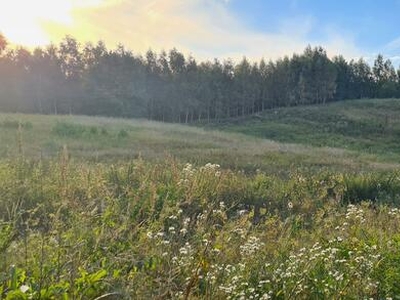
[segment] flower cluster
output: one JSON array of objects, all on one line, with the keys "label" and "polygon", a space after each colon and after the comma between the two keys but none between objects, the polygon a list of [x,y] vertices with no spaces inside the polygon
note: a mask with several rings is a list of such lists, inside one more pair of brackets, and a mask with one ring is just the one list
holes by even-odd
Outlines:
[{"label": "flower cluster", "polygon": [[193,166],[192,164],[188,163],[187,163],[182,171],[186,178],[187,177],[191,177],[195,174],[196,170]]},{"label": "flower cluster", "polygon": [[272,281],[274,285],[283,287],[295,295],[307,294],[321,292],[328,298],[343,291],[349,286],[350,282],[354,283],[358,281],[365,283],[362,288],[366,294],[371,293],[378,287],[378,283],[374,281],[371,277],[374,268],[380,260],[380,256],[375,245],[371,246],[366,245],[359,249],[357,248],[349,249],[347,245],[342,245],[339,238],[331,241],[324,246],[317,242],[309,249],[303,248],[289,256],[286,262],[282,262],[277,269],[271,270],[272,274]]},{"label": "flower cluster", "polygon": [[259,251],[259,250],[264,244],[265,243],[261,242],[259,238],[254,236],[251,236],[244,244],[240,246],[240,252],[243,258],[244,257],[250,257],[254,255],[255,253]]},{"label": "flower cluster", "polygon": [[362,224],[363,223],[365,222],[365,218],[363,209],[354,205],[350,204],[349,204],[347,208],[347,211],[345,217],[348,220],[353,220],[357,221]]},{"label": "flower cluster", "polygon": [[202,172],[209,173],[214,173],[215,176],[218,177],[221,175],[220,166],[219,164],[215,164],[207,163],[206,165],[200,168],[201,173]]},{"label": "flower cluster", "polygon": [[388,215],[393,216],[399,216],[400,214],[400,210],[397,208],[391,208],[389,212],[388,211]]},{"label": "flower cluster", "polygon": [[187,163],[183,169],[182,172],[182,178],[179,180],[178,185],[187,185],[190,183],[190,179],[194,176],[197,170],[194,168],[192,164],[188,163]]}]

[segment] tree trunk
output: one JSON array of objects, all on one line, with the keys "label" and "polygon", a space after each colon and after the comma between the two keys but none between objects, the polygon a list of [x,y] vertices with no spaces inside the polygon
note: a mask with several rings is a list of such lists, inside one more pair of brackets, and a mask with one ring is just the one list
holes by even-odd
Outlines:
[{"label": "tree trunk", "polygon": [[187,125],[189,118],[189,111],[190,110],[186,109],[185,122]]}]

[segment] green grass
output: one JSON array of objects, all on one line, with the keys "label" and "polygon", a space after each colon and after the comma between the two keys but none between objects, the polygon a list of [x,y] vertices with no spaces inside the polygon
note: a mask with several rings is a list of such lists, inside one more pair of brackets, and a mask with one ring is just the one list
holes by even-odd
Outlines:
[{"label": "green grass", "polygon": [[[371,151],[360,151],[329,147],[334,145],[323,145],[322,140],[332,140],[332,133],[311,132],[310,128],[298,129],[303,127],[292,124],[284,124],[289,117],[272,121],[247,120],[245,124],[227,125],[221,129],[240,132],[229,132],[172,124],[167,124],[142,120],[115,119],[109,118],[77,116],[50,116],[7,114],[0,114],[0,124],[14,124],[14,126],[0,126],[0,157],[16,157],[21,150],[26,158],[39,159],[57,157],[61,149],[66,146],[71,156],[76,160],[105,161],[112,162],[140,157],[160,162],[171,155],[181,161],[197,164],[217,163],[226,168],[253,172],[258,169],[271,173],[288,173],[291,169],[298,168],[310,171],[324,169],[360,171],[358,170],[392,169],[397,167],[396,161],[397,153],[389,154],[376,153]],[[278,142],[261,138],[261,131],[266,137],[275,138]],[[282,110],[285,115],[290,116],[292,109]],[[304,108],[306,112],[317,108]],[[18,123],[30,125],[18,127]],[[360,139],[354,138],[354,142],[358,143]],[[322,136],[319,141],[317,136]]]},{"label": "green grass", "polygon": [[333,103],[322,106],[308,106],[276,109],[267,111],[259,115],[242,120],[231,121],[211,126],[213,128],[231,132],[236,132],[285,143],[292,143],[322,147],[331,147],[352,150],[362,154],[369,154],[376,155],[381,161],[398,161],[400,157],[400,145],[399,141],[400,135],[400,99],[375,99],[373,100],[357,100]]},{"label": "green grass", "polygon": [[400,171],[395,137],[400,126],[396,116],[400,106],[397,100],[365,100],[318,106],[287,108],[268,112],[253,118],[203,128],[136,120],[73,116],[52,116],[0,114],[0,283],[0,299],[279,299],[395,299],[400,293]]},{"label": "green grass", "polygon": [[[386,174],[346,175],[326,172],[307,175],[295,172],[286,179],[260,172],[254,176],[222,169],[217,165],[209,164],[202,166],[183,165],[171,159],[160,164],[139,160],[117,164],[72,162],[65,151],[58,160],[34,162],[21,159],[0,162],[0,198],[2,209],[0,213],[0,298],[5,299],[98,299],[197,299],[270,299],[354,299],[394,297],[399,294],[399,242],[400,210],[389,205],[398,204],[400,197],[400,176],[395,172]],[[355,199],[354,205],[345,205]]]}]

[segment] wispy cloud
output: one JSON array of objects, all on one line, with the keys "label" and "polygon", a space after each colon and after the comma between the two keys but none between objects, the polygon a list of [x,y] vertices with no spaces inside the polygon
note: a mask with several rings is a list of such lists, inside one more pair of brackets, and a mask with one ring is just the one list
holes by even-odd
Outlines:
[{"label": "wispy cloud", "polygon": [[395,66],[396,66],[400,65],[400,54],[399,56],[400,50],[400,35],[399,37],[392,40],[383,47],[381,53],[382,54],[391,60]]},{"label": "wispy cloud", "polygon": [[351,38],[331,30],[327,30],[326,35],[323,39],[315,40],[309,38],[309,34],[317,24],[315,19],[311,16],[300,16],[287,20],[283,20],[277,28],[266,28],[252,29],[246,26],[237,14],[232,13],[229,8],[229,1],[225,0],[91,0],[86,5],[74,6],[70,13],[73,23],[61,23],[54,20],[42,19],[41,24],[52,40],[58,40],[67,33],[71,34],[82,40],[88,40],[95,41],[101,39],[111,46],[120,42],[136,52],[143,52],[150,48],[157,50],[175,47],[187,53],[191,53],[201,59],[217,57],[230,57],[234,59],[246,56],[257,59],[263,57],[273,59],[301,51],[309,44],[325,46],[331,55],[342,54],[350,58],[363,55]]},{"label": "wispy cloud", "polygon": [[391,51],[400,51],[400,37],[397,38],[391,41],[384,47],[386,49],[384,50]]}]

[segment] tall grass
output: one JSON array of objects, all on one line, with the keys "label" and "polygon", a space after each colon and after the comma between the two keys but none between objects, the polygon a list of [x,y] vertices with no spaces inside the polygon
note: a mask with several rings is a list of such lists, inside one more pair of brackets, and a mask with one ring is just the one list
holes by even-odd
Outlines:
[{"label": "tall grass", "polygon": [[0,263],[0,296],[6,299],[99,299],[258,299],[380,298],[393,297],[400,293],[397,283],[400,276],[398,265],[398,229],[400,225],[400,211],[396,206],[399,193],[399,178],[397,173],[367,174],[349,174],[322,172],[311,175],[293,171],[287,179],[260,172],[251,174],[223,169],[217,164],[194,165],[181,163],[172,158],[159,163],[139,159],[126,163],[79,163],[72,160],[65,147],[58,159],[35,161],[20,158],[0,161]]}]

